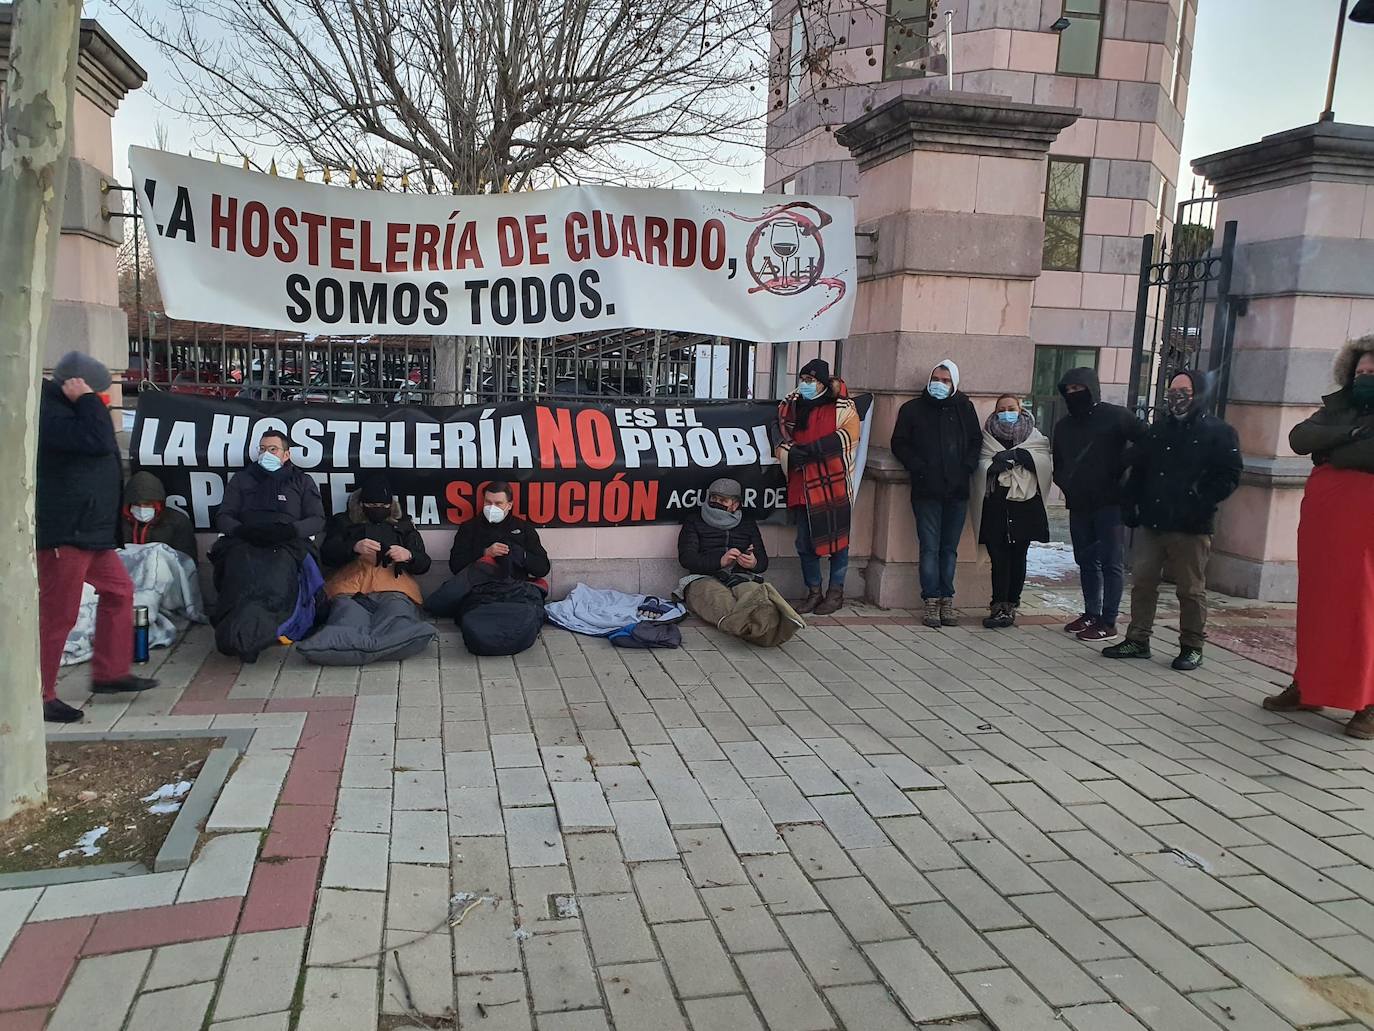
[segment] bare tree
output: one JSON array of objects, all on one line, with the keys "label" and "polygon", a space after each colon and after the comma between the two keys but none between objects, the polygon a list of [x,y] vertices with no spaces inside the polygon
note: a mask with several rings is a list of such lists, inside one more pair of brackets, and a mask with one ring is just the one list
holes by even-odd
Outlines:
[{"label": "bare tree", "polygon": [[208,133],[243,154],[280,150],[313,166],[403,172],[461,192],[549,183],[552,178],[630,182],[665,179],[662,162],[690,172],[708,169],[726,147],[758,141],[767,86],[767,0],[170,0],[171,14],[156,18],[137,0],[111,2],[169,55],[180,87],[169,101]]}]

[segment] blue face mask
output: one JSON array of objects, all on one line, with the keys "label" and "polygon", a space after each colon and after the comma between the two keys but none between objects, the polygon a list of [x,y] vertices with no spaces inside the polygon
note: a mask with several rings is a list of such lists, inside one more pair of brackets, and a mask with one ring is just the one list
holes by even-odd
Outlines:
[{"label": "blue face mask", "polygon": [[952,394],[952,389],[949,385],[939,381],[932,380],[927,387],[927,391],[934,399],[941,400],[948,398]]},{"label": "blue face mask", "polygon": [[1020,413],[1016,411],[1002,411],[997,413],[997,420],[1002,423],[1008,425],[1014,425],[1019,421]]},{"label": "blue face mask", "polygon": [[822,387],[817,381],[804,381],[799,383],[798,392],[801,397],[807,400],[813,400],[822,394]]},{"label": "blue face mask", "polygon": [[282,460],[276,455],[270,452],[264,452],[259,455],[257,460],[259,465],[268,472],[274,472],[282,468],[283,464]]}]

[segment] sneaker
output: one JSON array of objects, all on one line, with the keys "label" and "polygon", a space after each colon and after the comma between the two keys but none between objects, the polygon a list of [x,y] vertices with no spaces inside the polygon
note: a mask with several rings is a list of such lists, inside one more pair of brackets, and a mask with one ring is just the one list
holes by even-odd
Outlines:
[{"label": "sneaker", "polygon": [[1118,628],[1115,624],[1107,624],[1095,620],[1089,627],[1075,635],[1079,641],[1095,643],[1116,640],[1120,635]]},{"label": "sneaker", "polygon": [[73,707],[59,699],[54,699],[43,701],[43,713],[45,722],[56,723],[72,723],[81,722],[84,718],[84,713],[79,709]]},{"label": "sneaker", "polygon": [[958,621],[952,598],[939,599],[938,609],[940,624],[945,627],[952,627],[958,625]]},{"label": "sneaker", "polygon": [[153,688],[157,686],[158,680],[130,675],[117,680],[92,683],[92,693],[97,694],[129,693],[139,692]]},{"label": "sneaker", "polygon": [[1353,715],[1344,728],[1344,733],[1348,736],[1364,740],[1374,739],[1374,707],[1366,707]]},{"label": "sneaker", "polygon": [[1120,644],[1103,649],[1101,654],[1105,657],[1115,659],[1150,658],[1152,653],[1148,643],[1135,641],[1128,638]]},{"label": "sneaker", "polygon": [[1097,622],[1097,618],[1085,613],[1066,625],[1063,630],[1072,635],[1076,635],[1092,627]]},{"label": "sneaker", "polygon": [[1171,664],[1172,669],[1180,671],[1190,671],[1195,670],[1203,664],[1203,655],[1201,650],[1196,648],[1184,648]]},{"label": "sneaker", "polygon": [[1293,682],[1280,693],[1266,697],[1261,704],[1265,710],[1285,712],[1294,711],[1320,711],[1323,706],[1303,704],[1297,684]]},{"label": "sneaker", "polygon": [[940,607],[940,603],[939,599],[929,598],[924,600],[924,611],[923,624],[927,627],[937,629],[941,628]]}]

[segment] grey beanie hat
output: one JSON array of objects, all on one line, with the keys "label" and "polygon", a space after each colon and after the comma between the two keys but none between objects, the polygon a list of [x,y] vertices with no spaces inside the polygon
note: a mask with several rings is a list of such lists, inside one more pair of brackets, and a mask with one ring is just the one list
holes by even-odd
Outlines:
[{"label": "grey beanie hat", "polygon": [[708,494],[717,494],[742,500],[743,496],[742,486],[737,480],[729,478],[718,478],[709,485]]},{"label": "grey beanie hat", "polygon": [[70,351],[61,357],[53,368],[53,381],[59,385],[68,379],[83,378],[95,393],[105,392],[111,385],[112,377],[108,367],[90,355],[75,351]]}]

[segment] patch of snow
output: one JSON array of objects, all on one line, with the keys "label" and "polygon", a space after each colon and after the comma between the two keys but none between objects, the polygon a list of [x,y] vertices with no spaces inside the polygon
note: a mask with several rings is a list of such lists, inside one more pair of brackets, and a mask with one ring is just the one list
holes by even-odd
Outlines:
[{"label": "patch of snow", "polygon": [[85,857],[93,857],[102,851],[96,843],[109,832],[108,826],[99,826],[83,834],[76,843],[75,847],[59,852],[58,859],[60,860],[79,853]]},{"label": "patch of snow", "polygon": [[149,807],[147,813],[154,815],[164,815],[177,812],[181,808],[182,802],[174,800],[170,800],[157,803]]},{"label": "patch of snow", "polygon": [[1039,581],[1046,580],[1059,582],[1076,577],[1077,569],[1071,545],[1063,542],[1055,542],[1046,544],[1032,544],[1027,555],[1027,581]]},{"label": "patch of snow", "polygon": [[178,799],[184,797],[192,788],[192,781],[179,781],[179,782],[164,784],[148,796],[144,796],[141,800],[145,802],[154,802],[169,799]]}]

